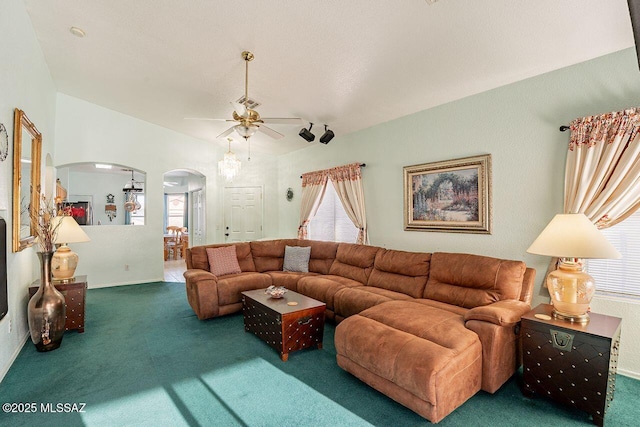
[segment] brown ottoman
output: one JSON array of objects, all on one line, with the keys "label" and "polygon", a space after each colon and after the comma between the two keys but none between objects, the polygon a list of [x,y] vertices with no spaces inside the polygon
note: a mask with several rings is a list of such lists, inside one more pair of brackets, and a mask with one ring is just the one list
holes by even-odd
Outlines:
[{"label": "brown ottoman", "polygon": [[480,390],[482,370],[482,348],[478,336],[466,328],[462,316],[448,311],[423,305],[412,301],[390,301],[370,308],[341,322],[335,329],[335,343],[338,365],[374,388],[426,418],[433,423],[438,422]]}]

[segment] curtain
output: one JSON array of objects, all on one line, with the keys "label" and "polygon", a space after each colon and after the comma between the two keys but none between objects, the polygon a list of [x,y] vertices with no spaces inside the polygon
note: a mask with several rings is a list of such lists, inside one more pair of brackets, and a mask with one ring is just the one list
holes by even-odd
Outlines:
[{"label": "curtain", "polygon": [[298,239],[307,239],[308,236],[307,227],[311,219],[315,216],[326,189],[328,177],[327,171],[318,171],[302,174],[302,195],[301,199],[300,220],[298,231]]},{"label": "curtain", "polygon": [[565,173],[565,190],[564,213],[583,213],[600,228],[607,228],[625,219],[640,208],[640,107],[626,110],[576,119],[570,123],[571,135]]},{"label": "curtain", "polygon": [[328,170],[329,176],[340,199],[347,215],[359,231],[356,244],[369,244],[367,228],[366,214],[361,173],[361,167],[359,163],[351,164],[334,168]]}]

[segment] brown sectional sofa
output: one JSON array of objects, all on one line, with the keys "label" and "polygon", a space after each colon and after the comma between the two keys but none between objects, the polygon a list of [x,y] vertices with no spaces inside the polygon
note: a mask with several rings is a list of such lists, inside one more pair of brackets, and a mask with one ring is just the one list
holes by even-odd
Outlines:
[{"label": "brown sectional sofa", "polygon": [[[435,423],[439,421],[480,390],[493,393],[512,376],[519,364],[519,324],[521,316],[530,310],[535,271],[521,262],[467,254],[407,252],[363,245],[291,239],[234,243],[241,273],[217,277],[210,273],[206,247],[229,246],[225,244],[194,247],[187,250],[185,276],[188,301],[201,320],[242,310],[241,291],[265,288],[271,285],[282,286],[326,303],[326,317],[337,322],[335,337],[338,365],[368,384]],[[311,246],[309,273],[283,271],[285,246]]]}]

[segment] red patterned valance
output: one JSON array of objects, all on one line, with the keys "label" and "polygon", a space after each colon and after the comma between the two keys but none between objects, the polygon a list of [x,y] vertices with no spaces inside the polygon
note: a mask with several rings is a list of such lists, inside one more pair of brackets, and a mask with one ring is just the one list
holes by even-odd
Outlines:
[{"label": "red patterned valance", "polygon": [[570,123],[571,135],[569,146],[569,150],[573,151],[576,146],[585,145],[588,147],[592,147],[599,143],[611,142],[616,135],[621,136],[626,132],[630,134],[629,139],[633,139],[640,129],[640,108],[631,108],[625,110],[575,119]]},{"label": "red patterned valance", "polygon": [[302,175],[302,187],[309,185],[320,185],[329,178],[334,182],[358,180],[362,178],[361,173],[361,168],[362,166],[359,162],[322,170],[306,173]]}]

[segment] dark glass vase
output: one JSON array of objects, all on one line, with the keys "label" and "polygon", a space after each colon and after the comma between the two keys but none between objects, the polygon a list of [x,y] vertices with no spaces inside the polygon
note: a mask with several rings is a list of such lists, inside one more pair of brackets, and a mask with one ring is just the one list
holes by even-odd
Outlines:
[{"label": "dark glass vase", "polygon": [[64,296],[56,289],[52,283],[51,263],[53,252],[39,252],[37,253],[41,263],[41,276],[40,287],[30,300],[28,306],[28,320],[31,337],[38,351],[43,352],[50,351],[56,349],[60,346],[65,330],[65,324],[66,308]]}]

